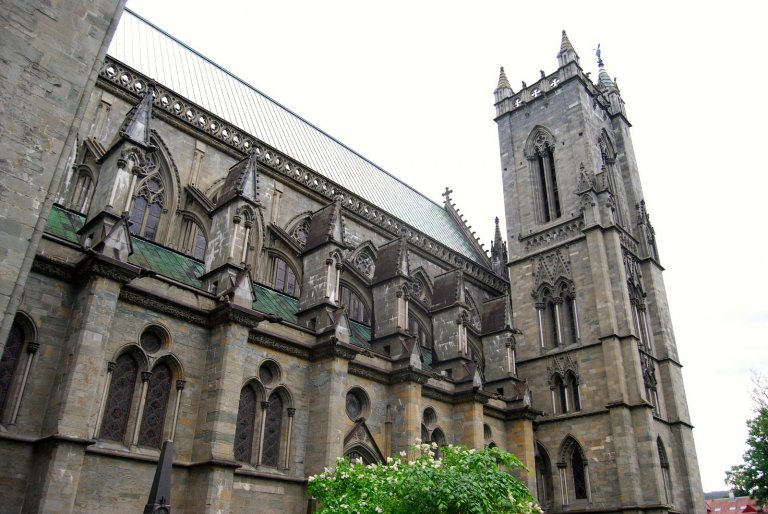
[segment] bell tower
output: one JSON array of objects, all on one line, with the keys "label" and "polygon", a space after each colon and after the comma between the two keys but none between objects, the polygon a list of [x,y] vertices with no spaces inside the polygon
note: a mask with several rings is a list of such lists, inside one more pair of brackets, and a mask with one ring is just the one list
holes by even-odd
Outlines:
[{"label": "bell tower", "polygon": [[541,71],[538,79],[515,93],[503,68],[494,95],[500,147],[514,325],[521,331],[516,347],[518,376],[529,382],[534,408],[544,412],[535,422],[537,494],[546,512],[574,510],[624,511],[628,509],[700,512],[703,500],[695,448],[657,248],[638,174],[624,102],[616,82],[607,72],[599,45],[597,52],[598,75],[595,83],[583,70],[577,53],[563,30],[555,73]]}]

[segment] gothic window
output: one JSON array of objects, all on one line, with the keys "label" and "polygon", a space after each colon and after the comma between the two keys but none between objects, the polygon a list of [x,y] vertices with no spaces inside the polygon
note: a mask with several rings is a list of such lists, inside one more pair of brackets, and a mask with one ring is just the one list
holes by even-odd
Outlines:
[{"label": "gothic window", "polygon": [[580,451],[574,451],[571,458],[571,464],[573,480],[574,494],[576,499],[587,499],[586,471],[584,462]]},{"label": "gothic window", "polygon": [[303,248],[306,244],[308,236],[310,219],[306,218],[299,223],[293,230],[291,235],[298,245]]},{"label": "gothic window", "polygon": [[170,367],[166,364],[161,363],[153,369],[147,389],[143,415],[140,428],[138,444],[147,447],[160,448],[163,438],[165,419],[171,389],[172,375]]},{"label": "gothic window", "polygon": [[344,456],[348,458],[350,462],[364,465],[375,464],[379,462],[373,452],[362,444],[358,444],[345,452]]},{"label": "gothic window", "polygon": [[374,259],[370,252],[366,249],[361,251],[355,256],[353,261],[353,265],[360,273],[366,277],[371,278],[373,277],[375,266]]},{"label": "gothic window", "polygon": [[297,283],[296,274],[288,263],[280,257],[273,257],[273,288],[292,296],[297,296]]},{"label": "gothic window", "polygon": [[571,372],[567,372],[566,379],[565,383],[569,400],[569,404],[573,409],[575,411],[581,411],[581,401],[580,396],[578,378]]},{"label": "gothic window", "polygon": [[181,246],[181,250],[185,253],[199,260],[204,260],[207,243],[206,234],[200,225],[196,222],[190,219],[185,219],[182,235]]},{"label": "gothic window", "polygon": [[144,177],[138,184],[130,216],[130,220],[131,224],[130,229],[133,234],[141,236],[149,240],[154,241],[156,237],[163,209],[165,192],[159,173],[155,172]]},{"label": "gothic window", "polygon": [[588,462],[579,443],[573,437],[568,436],[561,447],[560,456],[558,463],[558,468],[560,473],[561,487],[563,494],[562,503],[567,504],[571,503],[571,499],[576,500],[589,500],[589,483]]},{"label": "gothic window", "polygon": [[652,357],[642,352],[640,353],[641,362],[641,367],[646,393],[647,400],[651,403],[653,409],[653,413],[656,417],[660,415],[660,407],[657,386],[657,381],[655,373],[655,365]]},{"label": "gothic window", "polygon": [[111,441],[124,442],[132,404],[139,367],[134,357],[128,353],[124,353],[117,359],[113,370],[101,427],[100,437]]},{"label": "gothic window", "polygon": [[432,341],[422,324],[415,316],[415,315],[409,312],[408,325],[408,331],[410,335],[414,337],[420,346],[426,348],[432,348]]},{"label": "gothic window", "polygon": [[671,504],[673,500],[672,491],[672,484],[670,474],[669,463],[665,449],[661,438],[657,438],[657,448],[661,469],[664,488],[666,503]]},{"label": "gothic window", "polygon": [[369,415],[370,405],[370,400],[364,390],[358,387],[355,387],[348,392],[346,396],[346,412],[348,416],[352,421],[356,421],[361,418],[365,418]]},{"label": "gothic window", "polygon": [[540,128],[529,138],[526,148],[526,153],[531,164],[537,216],[539,223],[545,223],[558,218],[561,216],[560,198],[556,175],[554,153],[554,141],[551,134]]},{"label": "gothic window", "polygon": [[5,403],[9,395],[9,390],[19,362],[21,360],[22,350],[24,343],[24,332],[17,323],[13,323],[12,328],[0,361],[0,412],[4,409]]},{"label": "gothic window", "polygon": [[90,204],[91,194],[93,191],[93,179],[91,174],[88,169],[84,167],[80,167],[77,171],[75,178],[76,181],[73,189],[71,198],[68,207],[71,209],[81,213],[86,213]]},{"label": "gothic window", "polygon": [[539,503],[542,507],[547,508],[551,505],[553,498],[553,492],[552,469],[549,456],[546,450],[538,441],[535,448],[536,452],[535,456],[536,478],[538,499]]},{"label": "gothic window", "polygon": [[[25,387],[28,374],[24,369],[29,370],[33,356],[39,345],[35,340],[35,332],[33,324],[23,314],[17,314],[13,323],[0,360],[0,415],[12,405],[11,398],[16,398],[15,407],[10,418],[3,416],[13,422],[22,395]],[[23,356],[26,348],[26,358]]]},{"label": "gothic window", "polygon": [[559,343],[558,331],[559,333],[558,310],[556,303],[553,299],[548,299],[545,306],[546,334],[546,338],[549,347],[557,347]]},{"label": "gothic window", "polygon": [[283,402],[278,394],[274,393],[269,398],[266,413],[261,463],[267,466],[277,467],[279,462],[283,409]]},{"label": "gothic window", "polygon": [[437,444],[437,448],[435,452],[435,458],[441,458],[440,448],[446,445],[446,440],[445,436],[443,432],[440,428],[435,428],[432,432],[429,442]]},{"label": "gothic window", "polygon": [[575,303],[575,298],[564,297],[563,302],[563,320],[564,344],[574,344],[578,342],[579,336],[577,325],[577,317]]},{"label": "gothic window", "polygon": [[356,321],[370,326],[371,321],[370,310],[356,293],[346,286],[342,284],[341,289],[341,294],[342,304],[346,306],[347,312],[350,320]]},{"label": "gothic window", "polygon": [[251,460],[257,408],[257,395],[255,390],[250,385],[246,385],[241,391],[236,424],[236,429],[234,445],[234,456],[237,461],[250,462]]}]

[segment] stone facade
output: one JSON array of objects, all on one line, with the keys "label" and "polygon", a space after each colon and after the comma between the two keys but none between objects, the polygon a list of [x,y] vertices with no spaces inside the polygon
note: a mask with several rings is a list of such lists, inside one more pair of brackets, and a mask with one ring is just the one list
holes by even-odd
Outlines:
[{"label": "stone facade", "polygon": [[[548,511],[695,512],[701,495],[696,458],[652,229],[644,208],[621,97],[613,84],[589,82],[564,41],[559,70],[536,86],[514,95],[503,74],[496,92],[510,255],[498,229],[490,258],[480,248],[447,195],[443,209],[456,240],[439,240],[347,186],[333,182],[293,157],[109,56],[95,68],[99,76],[84,98],[79,142],[74,156],[49,167],[62,184],[40,186],[53,202],[34,212],[41,236],[18,255],[31,254],[30,272],[18,295],[6,333],[0,375],[0,455],[16,465],[4,467],[2,502],[20,512],[140,511],[146,502],[163,439],[174,441],[171,507],[178,512],[307,512],[306,478],[346,454],[376,462],[407,448],[416,438],[477,447],[495,445],[516,453],[531,471],[520,474]],[[78,99],[62,104],[77,112]]]}]

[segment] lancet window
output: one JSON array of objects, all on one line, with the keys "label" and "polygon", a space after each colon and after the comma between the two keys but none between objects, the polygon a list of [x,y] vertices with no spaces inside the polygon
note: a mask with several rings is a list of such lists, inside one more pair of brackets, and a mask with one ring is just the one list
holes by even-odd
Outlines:
[{"label": "lancet window", "polygon": [[124,353],[112,364],[111,380],[102,422],[100,438],[118,442],[124,442],[126,435],[135,389],[139,366],[134,356],[129,353]]},{"label": "lancet window", "polygon": [[670,474],[670,465],[664,445],[660,437],[657,440],[657,448],[661,469],[664,488],[665,498],[667,504],[672,504],[673,500],[672,489],[672,484]]},{"label": "lancet window", "polygon": [[156,239],[162,213],[164,209],[165,195],[165,188],[159,172],[155,171],[146,174],[139,182],[137,186],[130,215],[131,229],[132,233],[153,241]]},{"label": "lancet window", "polygon": [[207,240],[205,232],[198,222],[188,218],[184,220],[181,242],[181,250],[185,253],[199,260],[204,260],[207,244]]},{"label": "lancet window", "polygon": [[589,500],[590,496],[590,483],[588,469],[588,462],[581,446],[573,437],[568,436],[561,446],[558,467],[560,473],[560,477],[562,496],[562,502],[564,505],[580,500]]},{"label": "lancet window", "polygon": [[90,202],[94,184],[93,178],[88,168],[84,166],[79,166],[75,174],[75,182],[70,199],[68,203],[68,207],[73,210],[82,213],[86,213],[88,209]]},{"label": "lancet window", "polygon": [[32,360],[39,346],[35,339],[35,328],[31,321],[23,314],[17,314],[13,323],[0,360],[0,419],[14,422],[19,408]]},{"label": "lancet window", "polygon": [[561,217],[560,195],[556,175],[554,152],[554,138],[548,131],[539,127],[531,135],[526,146],[526,154],[530,164],[534,189],[534,202],[536,210],[537,219],[539,223],[545,223]]},{"label": "lancet window", "polygon": [[265,416],[263,446],[261,456],[261,464],[268,466],[277,467],[279,462],[283,411],[283,401],[278,394],[273,393],[269,398]]},{"label": "lancet window", "polygon": [[579,342],[580,338],[578,323],[578,315],[576,306],[575,291],[572,282],[560,278],[556,290],[548,285],[543,285],[532,294],[536,299],[536,306],[538,318],[540,335],[540,348],[553,348],[563,345],[570,345]]},{"label": "lancet window", "polygon": [[257,393],[249,383],[241,391],[237,417],[234,447],[234,455],[236,460],[246,462],[251,462],[252,451],[256,426],[257,400]]},{"label": "lancet window", "polygon": [[163,438],[163,434],[168,403],[171,394],[172,374],[170,367],[164,363],[159,363],[153,370],[148,384],[138,442],[142,446],[160,448]]}]

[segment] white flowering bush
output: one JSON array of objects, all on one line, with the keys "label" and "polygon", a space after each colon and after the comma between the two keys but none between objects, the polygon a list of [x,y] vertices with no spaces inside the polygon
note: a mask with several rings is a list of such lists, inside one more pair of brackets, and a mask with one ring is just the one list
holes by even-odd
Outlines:
[{"label": "white flowering bush", "polygon": [[480,514],[503,513],[523,514],[540,513],[541,510],[528,490],[512,472],[523,464],[513,455],[497,448],[488,448],[478,451],[461,446],[445,446],[440,448],[441,459],[436,458],[437,445],[423,444],[417,441],[412,447],[414,460],[407,460],[406,452],[401,452],[400,456],[388,459],[386,463],[365,465],[360,462],[351,462],[346,458],[339,458],[333,468],[326,468],[323,473],[309,477],[309,493],[318,499],[320,506],[317,514],[355,513],[360,514],[430,514],[439,513],[462,514]]}]

